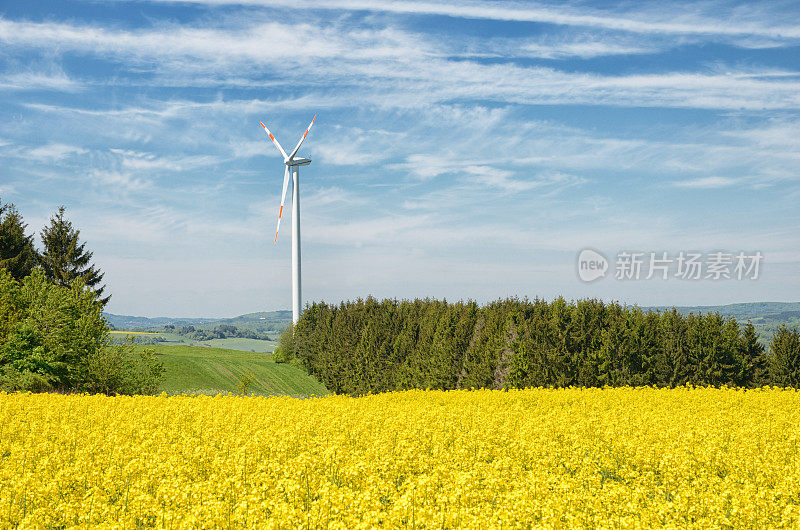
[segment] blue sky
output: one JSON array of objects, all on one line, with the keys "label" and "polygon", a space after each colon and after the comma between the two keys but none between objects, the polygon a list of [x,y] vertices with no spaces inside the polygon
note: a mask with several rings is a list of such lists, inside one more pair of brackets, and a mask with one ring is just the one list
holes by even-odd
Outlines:
[{"label": "blue sky", "polygon": [[[290,222],[286,218],[277,245],[272,242],[284,171],[281,159],[258,125],[263,120],[287,149],[293,146],[315,113],[318,119],[300,153],[315,161],[302,172],[304,299],[335,301],[363,296],[471,298],[483,302],[504,296],[596,298],[648,305],[800,300],[800,9],[795,2],[642,2],[608,3],[458,2],[197,0],[180,1],[0,1],[0,198],[17,206],[37,233],[61,203],[94,253],[113,295],[109,312],[153,316],[225,316],[290,307]],[[584,248],[597,249],[612,261],[619,252],[762,252],[765,258],[758,280],[617,280],[610,276],[585,284],[576,275],[577,253]]]}]

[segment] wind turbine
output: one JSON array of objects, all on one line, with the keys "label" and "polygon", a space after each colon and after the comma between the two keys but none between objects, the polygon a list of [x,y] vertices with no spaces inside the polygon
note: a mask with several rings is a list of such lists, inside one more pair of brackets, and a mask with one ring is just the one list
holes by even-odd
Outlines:
[{"label": "wind turbine", "polygon": [[292,311],[293,315],[292,320],[293,324],[297,323],[300,317],[301,299],[300,212],[299,181],[299,167],[311,164],[311,158],[294,158],[314,123],[316,114],[311,123],[305,131],[291,154],[287,155],[279,143],[262,121],[260,124],[284,158],[285,169],[282,194],[274,241],[276,245],[290,174],[293,178],[292,213]]}]

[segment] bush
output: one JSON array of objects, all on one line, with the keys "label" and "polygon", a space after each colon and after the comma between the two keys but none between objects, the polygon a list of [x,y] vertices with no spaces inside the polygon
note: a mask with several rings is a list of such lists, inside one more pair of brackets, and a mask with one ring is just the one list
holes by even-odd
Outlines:
[{"label": "bush", "polygon": [[3,387],[21,390],[45,390],[52,389],[64,391],[82,388],[82,384],[86,379],[86,359],[104,346],[107,327],[101,315],[102,306],[95,299],[94,293],[78,282],[67,288],[55,286],[46,279],[41,269],[35,269],[33,273],[18,283],[5,271],[0,271],[0,371]]},{"label": "bush", "polygon": [[122,344],[109,344],[93,353],[87,360],[88,376],[86,383],[86,390],[107,395],[124,394],[155,394],[158,390],[164,374],[164,364],[156,358],[155,350],[150,349],[138,350],[131,342]]},{"label": "bush", "polygon": [[26,370],[21,371],[11,366],[9,366],[0,371],[0,390],[10,392],[44,392],[52,389],[52,379],[46,376]]},{"label": "bush", "polygon": [[54,285],[46,279],[41,269],[35,269],[32,274],[21,281],[15,281],[7,271],[0,269],[0,390],[17,391],[103,392],[108,394],[125,393],[151,393],[156,392],[164,367],[156,360],[152,351],[138,352],[130,345],[111,345],[107,335],[108,327],[102,316],[102,305],[96,298],[95,293],[77,281],[67,288]]},{"label": "bush", "polygon": [[241,375],[237,383],[236,390],[236,395],[244,396],[247,395],[253,382],[256,380],[255,376],[251,370],[247,370],[247,372]]},{"label": "bush", "polygon": [[279,344],[275,349],[273,353],[273,360],[277,363],[291,363],[296,359],[295,354],[295,347],[293,339],[293,326],[290,324],[282,333],[279,340]]}]

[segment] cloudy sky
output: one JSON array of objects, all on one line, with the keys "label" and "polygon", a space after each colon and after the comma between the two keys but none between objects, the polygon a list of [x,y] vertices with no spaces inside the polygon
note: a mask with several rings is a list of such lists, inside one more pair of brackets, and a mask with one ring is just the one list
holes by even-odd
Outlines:
[{"label": "cloudy sky", "polygon": [[[302,174],[304,299],[335,301],[363,296],[471,298],[483,302],[502,297],[594,297],[644,305],[687,305],[800,300],[800,14],[797,2],[626,2],[611,6],[599,3],[330,1],[326,2],[237,0],[0,2],[0,199],[17,204],[31,230],[38,232],[61,203],[93,251],[112,294],[110,312],[151,316],[225,316],[290,307],[290,224],[286,218],[277,245],[272,244],[284,164],[258,124],[263,120],[287,149],[294,145],[316,112],[318,119],[300,153],[315,160]],[[615,261],[622,250],[643,252],[645,277],[649,252],[763,253],[758,280],[615,279]],[[592,247],[610,259],[610,274],[588,284],[575,273],[578,251]]]}]

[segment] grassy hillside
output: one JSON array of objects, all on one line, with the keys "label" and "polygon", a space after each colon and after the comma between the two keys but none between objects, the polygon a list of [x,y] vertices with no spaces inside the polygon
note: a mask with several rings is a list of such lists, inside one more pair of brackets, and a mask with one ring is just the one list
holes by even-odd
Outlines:
[{"label": "grassy hillside", "polygon": [[197,342],[197,345],[249,352],[266,353],[272,353],[279,343],[276,341],[245,338],[235,338],[231,338],[213,339],[206,341]]},{"label": "grassy hillside", "polygon": [[328,393],[324,386],[299,368],[291,365],[274,363],[271,354],[238,351],[218,348],[156,345],[145,347],[155,349],[166,370],[165,379],[161,389],[171,394],[186,393],[215,394],[222,392],[236,392],[241,381],[251,378],[247,392],[262,395],[281,395],[300,396],[323,395]]},{"label": "grassy hillside", "polygon": [[165,325],[170,324],[178,326],[181,325],[200,325],[215,322],[220,319],[210,318],[185,318],[157,317],[153,318],[125,315],[119,315],[108,313],[102,313],[107,322],[113,326],[120,329],[147,328],[163,327]]}]

